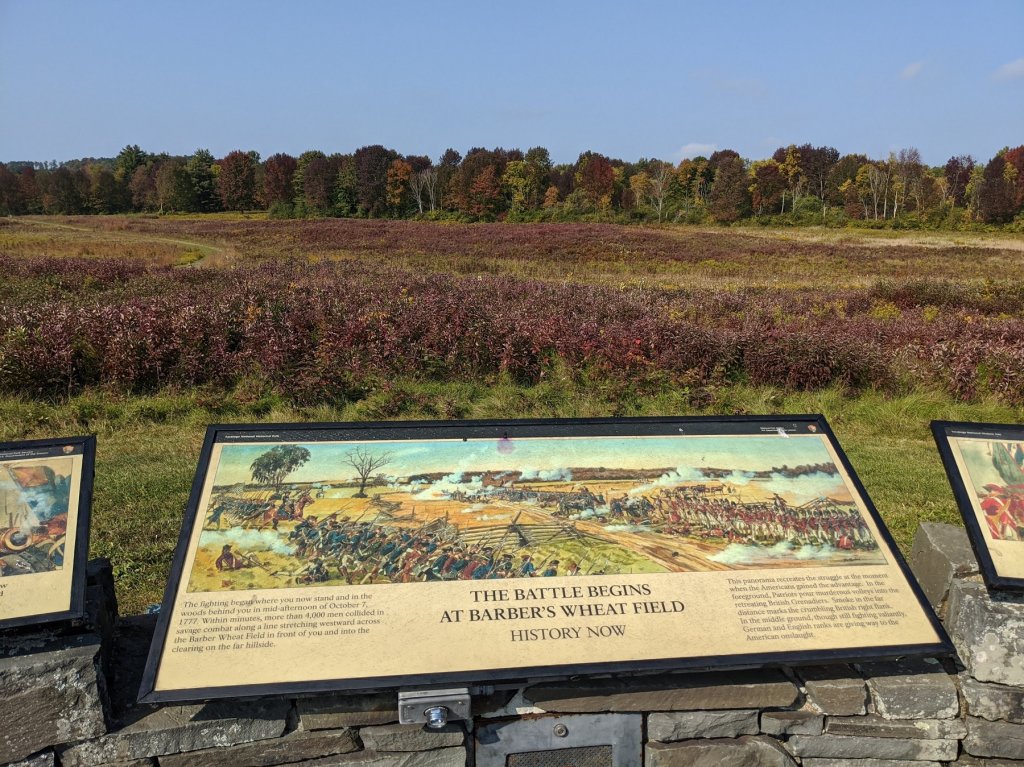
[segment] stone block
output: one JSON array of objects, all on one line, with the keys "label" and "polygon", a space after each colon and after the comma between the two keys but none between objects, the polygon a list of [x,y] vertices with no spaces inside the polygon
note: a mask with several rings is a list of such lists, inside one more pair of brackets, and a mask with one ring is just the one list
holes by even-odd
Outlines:
[{"label": "stone block", "polygon": [[291,704],[283,699],[243,703],[231,701],[181,706],[139,706],[133,713],[135,718],[120,729],[100,738],[58,751],[62,767],[85,767],[113,762],[213,748],[222,748],[248,742],[280,737],[284,733]]},{"label": "stone block", "polygon": [[922,522],[916,533],[910,557],[910,566],[927,599],[940,616],[944,618],[946,602],[950,587],[954,579],[979,573],[979,568],[964,527],[931,522]]},{"label": "stone block", "polygon": [[[804,758],[802,762],[803,767],[942,767],[941,763],[933,761],[901,760],[873,759],[818,758]],[[962,767],[961,763],[957,760],[956,767]]]},{"label": "stone block", "polygon": [[1024,760],[1024,725],[990,721],[970,716],[966,719],[967,734],[963,742],[965,751],[972,755],[982,757],[994,757],[1006,759]]},{"label": "stone block", "polygon": [[794,735],[787,742],[787,748],[795,755],[804,758],[880,759],[891,760],[934,761],[951,761],[956,759],[959,743],[957,739],[906,739],[886,737],[846,736],[831,735],[813,736]]},{"label": "stone block", "polygon": [[648,740],[668,742],[704,738],[734,738],[743,735],[754,735],[758,733],[758,712],[754,710],[722,710],[718,711],[702,711],[655,713],[649,715],[647,721]]},{"label": "stone block", "polygon": [[36,754],[25,759],[7,764],[6,767],[55,767],[56,763],[55,753],[51,750],[46,751]]},{"label": "stone block", "polygon": [[453,722],[442,729],[429,729],[422,725],[403,725],[399,724],[365,727],[359,730],[359,735],[367,749],[378,752],[394,752],[421,751],[465,745],[465,731],[461,724]]},{"label": "stone block", "polygon": [[673,743],[648,743],[645,749],[644,767],[794,767],[794,761],[776,741],[762,736],[746,736],[736,739],[695,740]]},{"label": "stone block", "polygon": [[1024,596],[990,593],[982,581],[977,578],[955,580],[951,588],[948,608],[947,627],[961,659],[970,674],[980,681],[1013,686],[1024,686]]},{"label": "stone block", "polygon": [[760,719],[760,729],[762,733],[775,736],[785,736],[798,734],[809,735],[819,735],[823,732],[824,722],[824,716],[808,710],[800,710],[798,711],[770,711],[762,713]]},{"label": "stone block", "polygon": [[840,735],[918,739],[962,739],[966,734],[966,727],[961,719],[922,719],[913,721],[899,720],[888,720],[876,715],[852,717],[829,717],[825,725],[824,732],[833,735]]},{"label": "stone block", "polygon": [[114,646],[114,637],[118,616],[118,611],[111,562],[103,557],[87,562],[87,570],[84,625],[100,637],[101,651],[101,667],[107,677],[108,689],[112,681],[111,674],[111,658]]},{"label": "stone block", "polygon": [[363,726],[390,724],[398,721],[398,708],[397,695],[393,693],[358,695],[338,694],[298,699],[296,705],[302,728],[307,730],[334,729]]},{"label": "stone block", "polygon": [[821,714],[840,716],[853,716],[865,713],[868,694],[865,682],[861,676],[848,665],[839,664],[826,666],[800,668],[796,671],[806,690],[808,701],[813,709]]},{"label": "stone block", "polygon": [[[114,648],[111,656],[110,675],[112,682],[110,688],[110,699],[112,718],[115,723],[123,724],[138,716],[137,698],[157,619],[157,615],[140,615],[126,617],[119,620],[114,635]],[[152,709],[148,707],[142,707],[147,711]]]},{"label": "stone block", "polygon": [[1024,688],[980,682],[965,673],[960,675],[960,688],[967,705],[967,713],[973,716],[991,720],[1003,720],[1011,723],[1024,724]]},{"label": "stone block", "polygon": [[876,712],[885,719],[947,719],[956,717],[959,712],[959,703],[956,685],[953,679],[936,660],[915,658],[889,662],[878,662],[859,664],[860,671],[866,678]]},{"label": "stone block", "polygon": [[107,731],[106,714],[106,685],[101,666],[102,649],[99,637],[92,633],[62,636],[46,632],[5,642],[0,665],[0,763],[20,760],[55,745],[101,736]]},{"label": "stone block", "polygon": [[264,740],[223,748],[216,748],[162,756],[158,759],[160,767],[265,767],[355,752],[361,748],[354,730],[348,728],[334,731],[321,730],[314,732],[295,731],[275,740]]},{"label": "stone block", "polygon": [[466,767],[467,761],[466,749],[453,747],[422,752],[398,752],[383,754],[370,751],[364,751],[303,761],[300,767]]},{"label": "stone block", "polygon": [[795,685],[778,670],[739,672],[717,672],[661,675],[657,677],[637,677],[546,683],[527,688],[524,692],[525,700],[547,712],[581,713],[768,708],[785,708],[794,704],[799,693]]}]

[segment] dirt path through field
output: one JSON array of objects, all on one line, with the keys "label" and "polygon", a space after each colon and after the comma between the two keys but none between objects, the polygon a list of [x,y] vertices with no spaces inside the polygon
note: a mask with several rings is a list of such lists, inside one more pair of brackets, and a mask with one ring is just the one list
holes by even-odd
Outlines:
[{"label": "dirt path through field", "polygon": [[34,220],[29,218],[20,218],[18,222],[42,228],[51,228],[74,231],[100,237],[107,235],[138,243],[156,243],[180,246],[200,254],[200,258],[181,264],[182,268],[212,268],[228,265],[237,255],[236,249],[227,245],[213,245],[199,241],[155,236],[148,234],[130,231],[106,232],[97,228],[47,221]]}]

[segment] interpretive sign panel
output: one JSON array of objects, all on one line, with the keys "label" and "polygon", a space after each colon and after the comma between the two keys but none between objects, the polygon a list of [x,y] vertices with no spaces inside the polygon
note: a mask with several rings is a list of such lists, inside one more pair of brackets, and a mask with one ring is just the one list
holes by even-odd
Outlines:
[{"label": "interpretive sign panel", "polygon": [[937,421],[932,423],[932,428],[983,576],[991,588],[1024,589],[1024,426]]},{"label": "interpretive sign panel", "polygon": [[0,629],[78,617],[83,609],[95,441],[91,436],[65,439],[0,443]]},{"label": "interpretive sign panel", "polygon": [[742,665],[948,651],[948,642],[822,417],[626,419],[209,427],[141,694],[150,701],[334,689],[360,689],[647,669]]}]

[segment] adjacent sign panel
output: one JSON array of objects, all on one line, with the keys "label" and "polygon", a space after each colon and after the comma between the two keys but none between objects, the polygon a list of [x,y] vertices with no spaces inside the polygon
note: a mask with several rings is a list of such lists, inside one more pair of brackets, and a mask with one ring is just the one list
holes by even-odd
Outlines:
[{"label": "adjacent sign panel", "polygon": [[83,608],[95,441],[91,436],[58,440],[0,443],[0,629],[81,616]]},{"label": "adjacent sign panel", "polygon": [[1024,588],[1024,426],[974,423],[932,422],[932,428],[971,541],[984,577],[990,587],[1019,589]]},{"label": "adjacent sign panel", "polygon": [[726,666],[948,651],[948,642],[821,416],[776,419],[662,419],[305,425],[214,426],[209,429],[143,685],[144,700],[161,701],[343,688],[360,689],[641,669]]}]

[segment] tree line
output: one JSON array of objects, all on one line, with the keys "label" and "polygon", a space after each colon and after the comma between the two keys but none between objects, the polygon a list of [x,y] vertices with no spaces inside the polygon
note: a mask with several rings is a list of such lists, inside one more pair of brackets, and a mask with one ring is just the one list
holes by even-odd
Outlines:
[{"label": "tree line", "polygon": [[974,223],[999,224],[1024,221],[1024,146],[1003,149],[985,164],[967,155],[953,156],[943,166],[927,166],[913,147],[876,160],[859,153],[842,155],[832,146],[781,146],[770,158],[751,161],[728,149],[675,163],[649,158],[630,163],[587,150],[572,164],[554,164],[547,149],[470,149],[465,156],[450,148],[435,161],[426,156],[404,155],[380,145],[365,146],[350,154],[329,154],[314,149],[296,157],[280,152],[262,161],[258,152],[235,150],[219,159],[203,148],[188,156],[148,153],[136,145],[126,146],[116,157],[45,163],[21,162],[0,163],[0,215],[45,214],[71,215],[134,212],[205,212],[266,210],[274,217],[322,217],[453,218],[484,221],[573,220],[590,219],[729,223],[752,218],[765,222],[837,224],[856,219],[886,225],[915,225],[953,228]]}]

